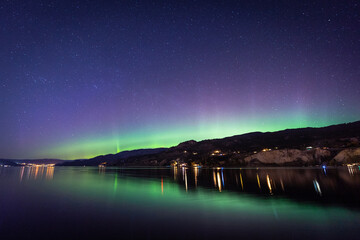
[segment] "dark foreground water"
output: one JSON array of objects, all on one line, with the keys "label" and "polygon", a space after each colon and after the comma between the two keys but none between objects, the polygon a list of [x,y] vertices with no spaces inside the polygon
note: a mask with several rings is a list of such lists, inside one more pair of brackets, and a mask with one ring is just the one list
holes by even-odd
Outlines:
[{"label": "dark foreground water", "polygon": [[203,168],[175,169],[171,168],[153,169],[73,167],[0,167],[0,239],[220,239],[340,239],[360,239],[360,173],[358,167],[332,169],[312,168],[283,169],[278,168],[266,169],[207,169]]}]

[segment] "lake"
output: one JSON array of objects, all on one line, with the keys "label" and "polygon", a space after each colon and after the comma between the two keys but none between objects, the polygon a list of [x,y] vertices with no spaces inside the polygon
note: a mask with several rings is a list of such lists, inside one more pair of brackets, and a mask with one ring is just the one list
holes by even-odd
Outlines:
[{"label": "lake", "polygon": [[335,168],[262,168],[258,169],[188,168],[135,168],[83,167],[0,167],[0,239],[88,239],[92,238],[111,239],[263,239],[339,239],[359,239],[360,229],[360,172],[358,166]]}]

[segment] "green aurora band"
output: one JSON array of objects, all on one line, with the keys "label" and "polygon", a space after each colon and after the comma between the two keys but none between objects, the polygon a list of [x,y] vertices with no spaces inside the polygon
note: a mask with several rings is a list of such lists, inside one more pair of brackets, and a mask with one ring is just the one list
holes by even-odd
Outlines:
[{"label": "green aurora band", "polygon": [[315,225],[319,226],[328,224],[331,221],[339,221],[350,222],[358,218],[358,213],[339,207],[324,207],[319,205],[306,203],[296,202],[288,199],[280,198],[274,198],[268,199],[255,197],[250,194],[239,194],[229,191],[223,191],[220,195],[218,191],[205,189],[198,187],[196,191],[188,194],[184,194],[185,190],[184,186],[179,185],[171,180],[166,178],[163,179],[163,190],[161,186],[161,179],[146,179],[134,177],[124,177],[120,176],[116,173],[113,174],[105,173],[101,176],[96,174],[96,168],[88,168],[80,174],[78,170],[74,167],[72,171],[68,167],[66,177],[54,178],[51,182],[49,191],[52,191],[60,196],[71,194],[76,201],[90,201],[95,203],[100,206],[109,201],[120,207],[123,202],[125,202],[139,211],[139,207],[145,212],[151,206],[152,211],[166,211],[175,213],[179,210],[189,212],[195,215],[205,213],[210,217],[219,216],[226,213],[226,216],[234,219],[245,218],[249,220],[259,221],[263,221],[271,219],[279,219],[296,222],[307,220],[309,225]]},{"label": "green aurora band", "polygon": [[41,157],[51,158],[74,159],[91,158],[100,155],[115,153],[126,150],[131,150],[145,148],[149,148],[170,147],[191,139],[198,141],[206,139],[220,138],[257,131],[276,131],[291,128],[314,127],[321,127],[338,123],[336,119],[328,120],[310,120],[303,115],[299,114],[290,117],[280,116],[269,120],[257,118],[238,120],[240,118],[230,118],[226,120],[216,119],[212,121],[200,121],[195,124],[190,122],[169,126],[164,126],[156,124],[138,129],[131,129],[126,132],[116,129],[110,130],[108,135],[85,133],[80,137],[71,140],[55,141],[42,148],[37,150],[37,155]]}]

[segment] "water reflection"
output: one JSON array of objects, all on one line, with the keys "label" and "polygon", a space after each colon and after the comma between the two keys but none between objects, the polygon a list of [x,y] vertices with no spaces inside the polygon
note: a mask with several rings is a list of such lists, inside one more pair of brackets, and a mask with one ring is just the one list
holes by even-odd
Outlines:
[{"label": "water reflection", "polygon": [[[359,208],[360,194],[358,190],[360,187],[360,171],[358,166],[349,166],[341,168],[331,168],[327,167],[313,168],[290,168],[286,169],[282,168],[231,169],[217,168],[202,168],[197,167],[182,167],[142,169],[136,168],[114,168],[104,167],[92,168],[86,167],[87,171],[97,171],[99,175],[105,176],[109,174],[113,174],[113,192],[116,193],[119,189],[119,178],[127,177],[146,178],[158,178],[160,183],[159,194],[164,195],[165,189],[165,184],[170,181],[176,184],[186,192],[189,191],[194,192],[197,188],[206,189],[215,189],[218,193],[231,192],[254,194],[264,197],[279,196],[298,201],[310,201],[317,202],[322,204],[326,203],[344,205]],[[33,165],[35,166],[27,166],[7,168],[18,172],[18,181],[22,182],[30,180],[52,180],[57,169],[67,169],[50,166]],[[6,172],[4,168],[0,168],[0,176]],[[79,171],[80,168],[67,168],[75,171]]]},{"label": "water reflection", "polygon": [[20,183],[22,181],[25,169],[25,167],[21,167],[20,172]]},{"label": "water reflection", "polygon": [[[360,171],[358,167],[326,168],[326,174],[322,168],[280,168],[236,169],[187,167],[171,168],[54,167],[33,166],[31,167],[18,167],[0,168],[0,235],[18,233],[17,230],[35,229],[56,231],[60,239],[69,239],[61,234],[73,231],[76,236],[90,237],[95,234],[124,234],[127,240],[135,236],[146,239],[160,239],[162,235],[168,238],[173,232],[173,225],[181,226],[181,230],[176,233],[181,240],[189,236],[194,236],[199,239],[233,239],[241,235],[245,238],[253,238],[254,234],[260,239],[268,238],[280,239],[287,230],[289,239],[296,235],[300,239],[308,239],[324,235],[326,239],[338,237],[345,233],[347,238],[356,232],[360,233],[357,227],[360,222]],[[139,236],[139,229],[146,229],[146,236]]]},{"label": "water reflection", "polygon": [[114,191],[113,189],[114,193],[116,193],[118,184],[118,177],[117,172],[114,176]]},{"label": "water reflection", "polygon": [[183,170],[185,185],[186,191],[188,191],[188,187],[187,174],[187,168],[184,168],[183,166]]},{"label": "water reflection", "polygon": [[356,165],[355,167],[327,168],[272,168],[244,169],[202,168],[200,172],[197,168],[182,168],[180,172],[175,168],[172,172],[171,178],[180,185],[184,185],[185,191],[193,190],[194,192],[197,187],[201,187],[207,189],[215,189],[220,193],[226,191],[255,194],[265,197],[270,196],[279,196],[302,201],[313,201],[321,203],[342,204],[347,203],[351,203],[352,207],[360,207],[356,201],[360,199],[360,194],[357,189],[360,187],[360,170]]},{"label": "water reflection", "polygon": [[257,175],[257,181],[259,188],[260,189],[261,189],[261,185],[258,173]]},{"label": "water reflection", "polygon": [[213,179],[215,188],[218,188],[219,192],[223,191],[222,190],[223,185],[224,187],[224,181],[222,169],[221,171],[220,168],[216,168],[218,169],[213,169]]},{"label": "water reflection", "polygon": [[197,180],[199,172],[199,167],[195,167],[193,168],[194,172],[195,182],[195,187],[197,187],[197,182],[198,178]]},{"label": "water reflection", "polygon": [[354,175],[359,171],[360,167],[360,166],[354,165],[349,165],[347,166],[349,174],[352,176]]},{"label": "water reflection", "polygon": [[161,193],[164,194],[164,187],[163,178],[161,178]]},{"label": "water reflection", "polygon": [[315,179],[313,182],[316,193],[317,192],[321,197],[322,193],[320,187],[320,186],[317,180]]},{"label": "water reflection", "polygon": [[[19,180],[21,183],[24,179],[24,175],[26,179],[27,180],[40,180],[45,178],[45,180],[51,180],[53,179],[54,171],[55,167],[54,166],[34,165],[33,166],[29,166],[13,167],[12,169],[20,170],[19,171]],[[1,170],[0,173],[1,175]]]},{"label": "water reflection", "polygon": [[219,192],[221,192],[222,189],[222,185],[220,179],[220,174],[218,170],[217,175],[217,184],[219,188]]},{"label": "water reflection", "polygon": [[273,194],[272,189],[272,181],[269,176],[268,174],[266,177],[267,184],[269,189],[270,194]]},{"label": "water reflection", "polygon": [[244,188],[244,186],[242,176],[240,172],[240,180],[242,191]]}]

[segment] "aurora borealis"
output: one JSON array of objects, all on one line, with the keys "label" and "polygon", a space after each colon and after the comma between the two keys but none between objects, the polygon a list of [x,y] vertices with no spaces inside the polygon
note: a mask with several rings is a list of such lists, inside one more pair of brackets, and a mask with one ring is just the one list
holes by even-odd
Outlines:
[{"label": "aurora borealis", "polygon": [[168,147],[190,139],[198,140],[223,137],[255,131],[272,131],[290,128],[323,126],[360,120],[360,9],[358,1],[333,1],[325,4],[319,1],[195,1],[135,1],[15,0],[2,2],[0,6],[0,158],[49,158],[76,159],[140,148]]}]

